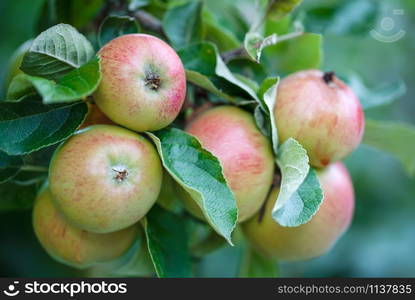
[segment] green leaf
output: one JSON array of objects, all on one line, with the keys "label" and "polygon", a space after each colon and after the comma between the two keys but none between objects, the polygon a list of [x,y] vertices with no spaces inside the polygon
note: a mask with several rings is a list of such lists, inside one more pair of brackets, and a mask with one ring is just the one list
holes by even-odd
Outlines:
[{"label": "green leaf", "polygon": [[99,30],[98,36],[99,44],[101,47],[111,40],[119,36],[127,34],[136,33],[140,32],[140,26],[138,22],[132,17],[128,16],[107,16],[101,24]]},{"label": "green leaf", "polygon": [[251,26],[249,30],[245,35],[244,40],[244,47],[249,57],[256,62],[259,63],[262,54],[262,50],[266,47],[277,43],[277,39],[279,32],[274,30],[267,35],[267,37],[264,37],[264,29],[267,29],[270,22],[277,23],[277,21],[273,21],[267,16],[271,11],[272,5],[276,5],[274,8],[276,12],[278,9],[278,2],[283,3],[286,1],[277,1],[277,3],[272,4],[273,1],[264,0],[262,1],[256,1],[256,5],[251,9],[255,9],[256,13],[257,14],[253,14]]},{"label": "green leaf", "polygon": [[246,245],[242,260],[239,273],[239,277],[258,278],[274,278],[278,277],[278,266],[276,262],[272,260],[266,258],[261,255],[255,251],[249,246]]},{"label": "green leaf", "polygon": [[[155,269],[148,250],[145,240],[141,241],[140,239],[140,244],[143,244],[137,249],[135,249],[135,252],[132,258],[125,264],[124,264],[119,268],[111,272],[110,275],[112,277],[119,277],[117,278],[124,277],[122,278],[129,277],[153,277],[155,273]],[[102,276],[97,277],[103,277]]]},{"label": "green leaf", "polygon": [[206,33],[205,40],[212,42],[217,45],[220,51],[228,51],[239,47],[240,43],[234,33],[224,26],[217,21],[214,16],[209,10],[205,9],[203,12],[202,21],[205,28]]},{"label": "green leaf", "polygon": [[[50,146],[31,153],[27,155],[25,155],[24,160],[26,164],[33,166],[46,167],[47,170],[51,159],[55,152],[58,146],[59,145],[55,144]],[[35,170],[38,171],[40,170]]]},{"label": "green leaf", "polygon": [[198,257],[202,257],[226,245],[226,241],[223,237],[219,235],[208,225],[192,218],[189,218],[187,224],[189,235],[189,245],[192,256]]},{"label": "green leaf", "polygon": [[191,45],[178,51],[178,53],[187,71],[192,71],[197,73],[190,73],[191,77],[187,79],[191,82],[204,88],[231,102],[235,102],[237,97],[239,98],[258,101],[255,91],[247,84],[242,80],[238,79],[228,68],[221,58],[215,45],[205,42]]},{"label": "green leaf", "polygon": [[291,12],[299,5],[301,4],[302,0],[281,0],[273,1],[271,0],[272,5],[270,7],[268,11],[268,17],[274,20],[278,20],[284,17]]},{"label": "green leaf", "polygon": [[280,19],[282,19],[302,1],[300,0],[281,0],[277,1],[272,0],[268,1],[257,1],[255,9],[258,13],[253,15],[253,20],[250,29],[246,34],[244,38],[244,47],[250,58],[259,63],[264,48],[277,44],[277,43],[285,40],[294,38],[302,34],[303,31],[302,26],[295,26],[295,32],[290,33],[286,33],[286,35],[280,36],[278,31],[273,31],[268,35],[264,37],[264,33],[263,26],[267,29],[269,28],[268,24],[271,22],[275,24],[279,24]]},{"label": "green leaf", "polygon": [[[243,83],[247,86],[253,91],[258,91],[259,87],[258,83],[253,79],[244,75],[236,73],[234,73],[234,75],[239,81]],[[252,100],[250,100],[254,102],[256,101]]]},{"label": "green leaf", "polygon": [[[274,154],[277,154],[278,150],[278,134],[274,112],[274,107],[276,102],[277,92],[279,81],[279,77],[272,78],[267,78],[262,84],[259,90],[259,96],[265,106],[264,107],[266,112],[269,117],[267,121],[269,122],[271,130],[271,137],[273,148]],[[266,91],[263,93],[262,95],[262,91]]]},{"label": "green leaf", "polygon": [[169,174],[168,172],[163,172],[163,176],[162,185],[159,196],[158,195],[157,203],[164,209],[174,213],[181,213],[183,210],[183,206],[178,193],[178,186],[174,180]]},{"label": "green leaf", "polygon": [[305,149],[293,138],[289,138],[280,146],[277,159],[277,163],[281,171],[281,185],[277,200],[272,212],[273,219],[283,226],[287,226],[292,227],[301,225],[309,221],[318,210],[323,199],[323,193],[321,189],[319,181],[314,170],[310,170],[308,157]]},{"label": "green leaf", "polygon": [[279,77],[266,77],[261,83],[261,84],[258,89],[257,93],[258,97],[260,100],[261,107],[264,109],[266,109],[266,105],[264,100],[264,96],[269,89],[279,82]]},{"label": "green leaf", "polygon": [[150,257],[144,232],[140,226],[140,235],[139,233],[136,240],[133,244],[122,256],[109,262],[99,264],[89,269],[88,270],[87,277],[137,277],[153,277],[155,273],[154,267]]},{"label": "green leaf", "polygon": [[215,71],[216,75],[225,79],[229,82],[233,84],[241,89],[248,94],[251,99],[258,101],[258,99],[255,91],[248,85],[243,82],[233,75],[233,74],[228,68],[220,56],[216,48],[216,66]]},{"label": "green leaf", "polygon": [[35,199],[37,191],[37,186],[35,185],[23,186],[15,184],[11,182],[0,184],[0,212],[4,212],[16,210],[23,210],[31,208]]},{"label": "green leaf", "polygon": [[365,86],[361,78],[357,74],[353,74],[347,77],[347,81],[349,85],[358,96],[364,109],[366,109],[374,107],[388,104],[392,102],[402,96],[406,93],[406,87],[404,81],[402,80],[395,81],[382,86],[382,85],[375,89],[370,89]]},{"label": "green leaf", "polygon": [[150,4],[150,0],[129,0],[128,10],[129,9],[131,11],[137,10],[139,8],[146,6]]},{"label": "green leaf", "polygon": [[[18,174],[14,176],[11,180],[11,182],[17,185],[26,186],[35,184],[39,184],[39,185],[47,179],[47,175],[48,175],[47,171],[47,167],[45,167],[46,169],[44,172],[36,171],[27,171],[28,166],[22,166]],[[43,167],[39,167],[39,171],[41,168]]]},{"label": "green leaf", "polygon": [[192,197],[197,203],[203,212],[207,220],[212,227],[231,244],[231,234],[236,225],[238,213],[234,196],[227,184],[219,160],[209,152],[203,148],[197,139],[181,130],[172,128],[173,129],[165,129],[152,133],[148,133],[156,145],[162,160],[164,166],[170,174]]},{"label": "green leaf", "polygon": [[306,151],[294,138],[289,138],[280,146],[277,159],[277,163],[280,169],[282,178],[280,190],[277,201],[273,209],[273,215],[285,205],[298,189],[306,177],[309,171],[309,159]]},{"label": "green leaf", "polygon": [[[248,32],[245,37],[244,42],[244,46],[246,51],[250,57],[254,60],[259,63],[262,52],[262,50],[264,47],[264,40],[265,40],[262,35],[256,32]],[[276,39],[276,35],[273,35],[269,37],[272,39]]]},{"label": "green leaf", "polygon": [[201,41],[203,34],[203,28],[201,20],[201,15],[203,4],[201,1],[191,1],[182,5],[176,6],[168,10],[165,14],[163,20],[163,28],[166,34],[174,48],[178,49],[190,43]]},{"label": "green leaf", "polygon": [[259,64],[263,50],[267,47],[272,46],[287,40],[291,40],[299,37],[303,35],[303,28],[297,24],[295,31],[287,33],[282,35],[278,35],[277,33],[273,33],[268,36],[264,37],[260,34],[256,32],[248,32],[245,37],[244,44],[245,49],[249,56]]},{"label": "green leaf", "polygon": [[5,83],[4,87],[7,88],[15,76],[22,73],[21,69],[20,71],[20,66],[23,60],[23,58],[25,54],[30,47],[31,44],[33,40],[28,40],[22,44],[15,50],[8,63],[8,65],[5,74]]},{"label": "green leaf", "polygon": [[274,109],[279,81],[279,77],[269,77],[264,80],[259,88],[257,93],[259,101],[258,103],[259,105],[255,108],[254,115],[255,120],[258,127],[264,135],[270,138],[273,146],[273,150],[275,154],[277,154],[278,148],[278,132],[276,127],[276,123],[274,113]]},{"label": "green leaf", "polygon": [[382,12],[381,7],[381,3],[378,1],[371,1],[349,0],[341,3],[341,5],[334,5],[328,1],[311,9],[306,12],[305,25],[308,31],[323,33],[328,33],[338,35],[356,34],[367,35],[369,31],[375,28],[380,16]]},{"label": "green leaf", "polygon": [[272,136],[272,131],[271,126],[270,115],[266,113],[259,103],[255,108],[254,112],[254,116],[256,124],[258,128],[264,136],[265,136],[269,138]]},{"label": "green leaf", "polygon": [[216,50],[214,45],[210,43],[198,43],[186,47],[179,50],[178,53],[183,63],[186,70],[194,71],[207,76],[211,76],[215,75],[216,57]]},{"label": "green leaf", "polygon": [[19,171],[21,166],[22,166],[23,162],[22,158],[19,156],[11,156],[2,151],[0,151],[0,184],[4,183],[9,180],[16,176]]},{"label": "green leaf", "polygon": [[32,76],[25,74],[21,73],[14,77],[10,84],[9,84],[7,92],[6,97],[7,100],[12,101],[18,100],[26,96],[31,95],[35,95],[37,91],[33,85],[27,78],[29,78]]},{"label": "green leaf", "polygon": [[305,69],[318,69],[321,64],[323,56],[322,47],[322,35],[310,33],[306,33],[294,39],[287,40],[272,46],[267,47],[264,51],[268,59],[263,61],[271,72],[285,73],[286,74]]},{"label": "green leaf", "polygon": [[402,164],[410,176],[415,175],[415,126],[408,124],[384,121],[366,120],[365,133],[363,139],[363,143],[368,145],[390,153],[396,157]]},{"label": "green leaf", "polygon": [[58,24],[41,33],[33,42],[27,53],[24,56],[21,68],[24,72],[30,75],[43,77],[49,79],[56,79],[62,76],[71,70],[76,69],[87,63],[94,56],[94,50],[89,41],[72,26],[65,24]]},{"label": "green leaf", "polygon": [[[260,83],[267,78],[268,75],[266,71],[264,66],[261,64],[259,64],[250,59],[241,57],[241,58],[232,59],[232,60],[227,63],[228,68],[234,73],[238,74],[242,74],[247,77],[252,79],[256,81],[254,82]],[[273,74],[275,73],[274,71]]]},{"label": "green leaf", "polygon": [[216,250],[225,246],[225,240],[215,232],[211,232],[211,234],[205,239],[194,245],[193,246],[191,250],[192,254],[197,257],[201,257],[206,255]]},{"label": "green leaf", "polygon": [[[249,29],[247,19],[242,11],[245,7],[241,6],[251,2],[256,2],[254,1],[243,1],[244,3],[240,5],[239,1],[226,1],[205,1],[205,5],[206,7],[214,18],[216,23],[220,24],[223,27],[230,31],[237,39],[241,41],[248,30]],[[256,13],[252,10],[247,10],[248,14]]]},{"label": "green leaf", "polygon": [[203,88],[215,95],[229,102],[234,103],[237,101],[235,98],[223,92],[215,86],[215,84],[206,76],[201,74],[201,73],[189,70],[186,70],[186,77],[187,81],[191,82],[191,83]]},{"label": "green leaf", "polygon": [[163,209],[156,205],[152,208],[143,221],[143,224],[147,240],[148,249],[158,277],[173,277],[178,278],[191,277],[191,259],[188,247],[188,238],[184,219]]},{"label": "green leaf", "polygon": [[297,18],[291,18],[293,17],[289,15],[278,21],[270,20],[272,19],[267,19],[264,25],[264,32],[265,36],[272,35],[270,34],[284,35],[289,33],[293,31],[299,31],[301,28],[303,32],[304,30],[302,21]]},{"label": "green leaf", "polygon": [[29,97],[19,102],[0,102],[0,132],[2,133],[0,137],[0,150],[5,152],[10,155],[19,155],[26,154],[45,147],[59,142],[67,138],[80,126],[84,119],[87,112],[87,105],[84,103],[76,103],[68,105],[45,105],[41,103],[37,97]]},{"label": "green leaf", "polygon": [[55,103],[72,102],[82,99],[93,93],[98,86],[101,79],[100,65],[97,57],[89,62],[77,69],[73,70],[60,78],[57,82],[39,77],[22,74],[16,76],[10,85],[7,97],[9,99],[18,99],[32,92],[34,87],[37,92],[41,95],[45,104]]},{"label": "green leaf", "polygon": [[310,169],[307,176],[297,190],[287,201],[284,206],[279,209],[273,216],[282,226],[298,226],[307,223],[318,210],[323,200],[323,193],[315,169]]},{"label": "green leaf", "polygon": [[61,23],[65,23],[70,24],[76,28],[82,28],[88,25],[99,12],[104,4],[104,0],[87,0],[89,1],[81,0],[50,0],[44,1],[44,5],[39,20],[39,29],[42,31],[54,25]]},{"label": "green leaf", "polygon": [[97,16],[99,12],[105,3],[105,0],[87,0],[89,1],[81,0],[67,0],[65,1],[70,2],[71,6],[70,16],[69,23],[76,28],[81,28],[88,25],[92,20],[96,16]]}]

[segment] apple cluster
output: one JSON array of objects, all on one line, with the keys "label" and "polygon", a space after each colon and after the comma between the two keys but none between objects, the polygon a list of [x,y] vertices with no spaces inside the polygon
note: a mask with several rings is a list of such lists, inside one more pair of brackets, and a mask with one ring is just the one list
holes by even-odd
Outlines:
[{"label": "apple cluster", "polygon": [[[155,146],[141,132],[163,129],[173,122],[181,110],[186,94],[186,78],[181,60],[170,46],[158,38],[143,34],[128,34],[112,40],[99,51],[101,61],[102,81],[93,96],[94,103],[89,105],[89,113],[80,130],[58,147],[51,161],[48,182],[40,192],[35,203],[33,221],[36,234],[41,243],[51,256],[64,263],[81,268],[116,259],[128,250],[140,233],[139,222],[157,201],[162,184],[163,168]],[[198,113],[186,126],[185,131],[198,139],[203,147],[217,157],[222,167],[224,176],[235,197],[238,210],[238,222],[242,223],[243,232],[254,248],[267,257],[282,260],[299,260],[308,259],[325,253],[349,226],[354,208],[354,191],[349,174],[341,162],[361,141],[364,125],[364,117],[360,103],[352,90],[333,73],[314,70],[307,70],[295,73],[283,79],[279,85],[274,113],[281,143],[290,138],[295,138],[307,151],[311,166],[317,169],[325,199],[319,210],[309,223],[296,227],[283,227],[273,220],[271,211],[280,189],[275,183],[276,163],[270,140],[261,133],[251,113],[239,107],[228,105],[218,105]],[[181,189],[180,196],[186,209],[197,218],[205,220],[202,210],[186,191]]]},{"label": "apple cluster", "polygon": [[256,250],[266,256],[283,261],[305,260],[322,255],[331,248],[348,227],[352,219],[354,208],[354,195],[353,186],[348,171],[340,161],[355,149],[361,141],[364,130],[364,114],[359,100],[353,90],[331,72],[324,73],[318,70],[305,70],[290,75],[283,79],[279,85],[274,113],[279,136],[282,143],[291,137],[296,139],[306,150],[310,160],[310,165],[317,169],[324,199],[318,211],[309,222],[297,227],[283,227],[273,220],[271,212],[279,192],[278,186],[273,188],[265,204],[264,209],[242,226],[246,236]]},{"label": "apple cluster", "polygon": [[[295,73],[283,79],[279,85],[274,113],[281,143],[285,142],[289,137],[294,138],[305,148],[310,159],[310,165],[317,169],[324,196],[324,200],[319,210],[310,222],[296,227],[282,227],[272,217],[272,209],[278,196],[279,188],[273,184],[275,160],[269,140],[263,136],[256,126],[252,114],[234,106],[220,106],[209,110],[196,117],[186,128],[187,132],[198,138],[202,145],[220,160],[227,181],[236,198],[239,214],[238,222],[243,222],[242,228],[252,247],[265,256],[283,261],[305,260],[318,256],[328,251],[350,224],[354,208],[354,197],[353,186],[347,170],[340,161],[357,147],[362,138],[364,127],[364,115],[359,100],[351,89],[331,72],[324,73],[318,70],[308,70]],[[188,194],[182,197],[187,208],[194,216],[203,219],[202,212]]]},{"label": "apple cluster", "polygon": [[139,221],[144,217],[157,200],[162,182],[162,165],[155,146],[139,132],[158,130],[168,125],[177,117],[183,104],[186,92],[185,72],[181,60],[170,46],[156,37],[144,34],[130,34],[112,40],[99,51],[101,63],[102,81],[93,96],[94,103],[88,103],[89,112],[85,121],[74,135],[58,147],[53,156],[50,164],[48,182],[39,193],[34,206],[33,218],[34,230],[39,240],[48,253],[58,261],[80,268],[86,268],[99,263],[111,261],[121,256],[133,245],[140,233]]}]

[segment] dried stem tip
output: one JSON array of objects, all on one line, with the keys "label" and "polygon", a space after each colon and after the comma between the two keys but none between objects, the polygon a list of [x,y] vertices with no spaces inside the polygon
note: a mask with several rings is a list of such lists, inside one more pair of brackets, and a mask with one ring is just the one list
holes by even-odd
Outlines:
[{"label": "dried stem tip", "polygon": [[122,170],[118,170],[114,168],[113,169],[113,170],[115,173],[114,179],[120,182],[124,180],[128,175],[128,171],[124,169]]},{"label": "dried stem tip", "polygon": [[151,89],[152,90],[156,90],[160,87],[161,83],[161,80],[159,75],[155,73],[151,72],[147,74],[145,80],[145,85]]},{"label": "dried stem tip", "polygon": [[323,76],[323,80],[324,80],[326,84],[329,84],[334,81],[333,80],[335,76],[335,72],[331,71],[329,72],[325,72]]}]

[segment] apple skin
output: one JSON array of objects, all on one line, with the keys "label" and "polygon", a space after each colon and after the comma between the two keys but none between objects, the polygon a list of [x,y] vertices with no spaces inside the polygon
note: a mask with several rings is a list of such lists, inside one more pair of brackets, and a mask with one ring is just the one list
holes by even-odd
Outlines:
[{"label": "apple skin", "polygon": [[282,261],[294,261],[310,259],[321,255],[329,251],[336,242],[346,230],[351,222],[354,209],[354,195],[353,186],[347,170],[342,163],[339,162],[328,166],[325,170],[320,171],[318,176],[320,180],[324,195],[324,199],[319,210],[308,223],[295,227],[282,227],[272,219],[272,210],[279,191],[278,187],[273,189],[266,204],[265,211],[260,221],[260,212],[243,225],[243,230],[252,247],[264,256]]},{"label": "apple skin", "polygon": [[[218,158],[222,166],[225,178],[236,199],[238,210],[239,208],[238,221],[241,222],[247,219],[256,213],[266,198],[270,186],[273,179],[274,169],[274,159],[271,145],[267,138],[262,135],[256,126],[254,119],[251,114],[239,108],[231,106],[220,106],[208,110],[199,115],[187,126],[186,131],[198,139],[204,148],[208,150]],[[185,204],[189,211],[197,217],[202,218],[201,210],[194,200],[191,199],[187,192],[183,191],[187,195],[183,198]]]},{"label": "apple skin", "polygon": [[279,86],[274,110],[280,141],[284,142],[290,137],[294,138],[306,149],[310,159],[310,164],[316,167],[324,167],[333,162],[341,160],[354,150],[360,144],[364,130],[364,114],[359,100],[351,88],[331,73],[324,73],[318,70],[305,70],[290,75],[282,80]]},{"label": "apple skin", "polygon": [[88,108],[88,112],[84,121],[82,124],[79,129],[85,128],[92,125],[98,124],[117,125],[109,119],[99,108],[96,104],[92,103],[87,103]]},{"label": "apple skin", "polygon": [[95,102],[105,114],[114,122],[135,131],[151,131],[160,129],[170,124],[177,116],[185,99],[186,91],[186,83],[185,72],[181,61],[177,54],[168,44],[156,37],[144,34],[127,34],[112,40],[101,49],[98,54],[101,60],[102,79],[99,86],[94,95]]},{"label": "apple skin", "polygon": [[99,263],[108,262],[118,258],[128,251],[138,237],[139,233],[139,225],[137,224],[122,230],[111,233],[101,234],[91,233],[77,228],[71,225],[57,208],[52,198],[49,188],[45,186],[38,195],[34,205],[33,214],[33,225],[35,233],[39,241],[48,254],[58,261],[67,265],[81,269],[90,267]]},{"label": "apple skin", "polygon": [[51,161],[49,172],[49,181],[51,192],[59,208],[68,220],[74,225],[84,230],[97,233],[105,233],[112,232],[126,228],[137,222],[146,214],[156,201],[160,190],[162,179],[162,168],[158,154],[154,146],[142,136],[121,127],[108,125],[94,125],[77,132],[57,149]]}]

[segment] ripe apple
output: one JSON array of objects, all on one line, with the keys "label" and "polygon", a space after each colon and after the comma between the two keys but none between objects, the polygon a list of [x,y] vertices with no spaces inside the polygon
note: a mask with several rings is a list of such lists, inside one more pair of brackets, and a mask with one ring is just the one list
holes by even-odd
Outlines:
[{"label": "ripe apple", "polygon": [[[198,116],[187,126],[186,131],[197,138],[201,142],[202,146],[216,156],[219,160],[222,166],[225,178],[235,196],[237,204],[239,210],[238,221],[241,222],[252,216],[261,206],[265,199],[273,178],[274,168],[274,160],[270,142],[259,131],[251,114],[239,108],[231,106],[222,106],[210,109]],[[189,211],[199,218],[202,217],[201,210],[191,198],[189,196],[183,197]]]},{"label": "ripe apple", "polygon": [[117,126],[107,125],[94,125],[77,132],[57,149],[51,161],[49,172],[49,181],[52,194],[59,208],[72,224],[84,230],[97,233],[107,233],[123,229],[135,223],[145,215],[156,201],[160,190],[162,178],[162,169],[160,159],[154,146],[141,135]]},{"label": "ripe apple", "polygon": [[185,72],[181,60],[172,48],[163,41],[156,37],[144,34],[127,34],[112,40],[99,51],[101,62],[102,80],[94,95],[95,102],[107,116],[116,123],[136,131],[151,131],[160,129],[168,125],[176,118],[183,104],[186,92],[186,83]]},{"label": "ripe apple", "polygon": [[80,127],[80,129],[85,128],[92,125],[98,124],[117,125],[109,119],[99,108],[96,104],[92,103],[87,103],[88,108],[88,112],[84,121]]},{"label": "ripe apple", "polygon": [[318,70],[308,70],[295,73],[283,79],[279,85],[274,113],[281,143],[293,136],[306,150],[310,158],[310,164],[316,167],[324,167],[331,163],[342,159],[355,149],[359,144],[362,138],[364,130],[364,114],[359,100],[351,88],[335,76],[333,72],[324,73]]},{"label": "ripe apple", "polygon": [[92,233],[79,229],[68,222],[60,211],[56,207],[48,187],[44,187],[38,195],[34,205],[33,216],[33,224],[35,233],[39,241],[47,252],[55,259],[60,262],[71,266],[83,269],[99,263],[111,261],[121,256],[131,247],[138,236],[139,232],[139,226],[137,224],[117,232],[102,234]]},{"label": "ripe apple", "polygon": [[255,249],[260,253],[270,258],[274,258],[283,261],[288,261],[305,260],[319,256],[327,252],[335,243],[348,227],[352,219],[354,208],[354,195],[352,183],[349,174],[343,164],[338,162],[334,164],[329,165],[326,169],[319,171],[319,177],[324,195],[324,199],[318,211],[309,222],[297,227],[284,227],[279,225],[272,217],[272,210],[279,191],[278,187],[273,189],[266,204],[265,209],[243,224],[243,228],[245,235]]}]

